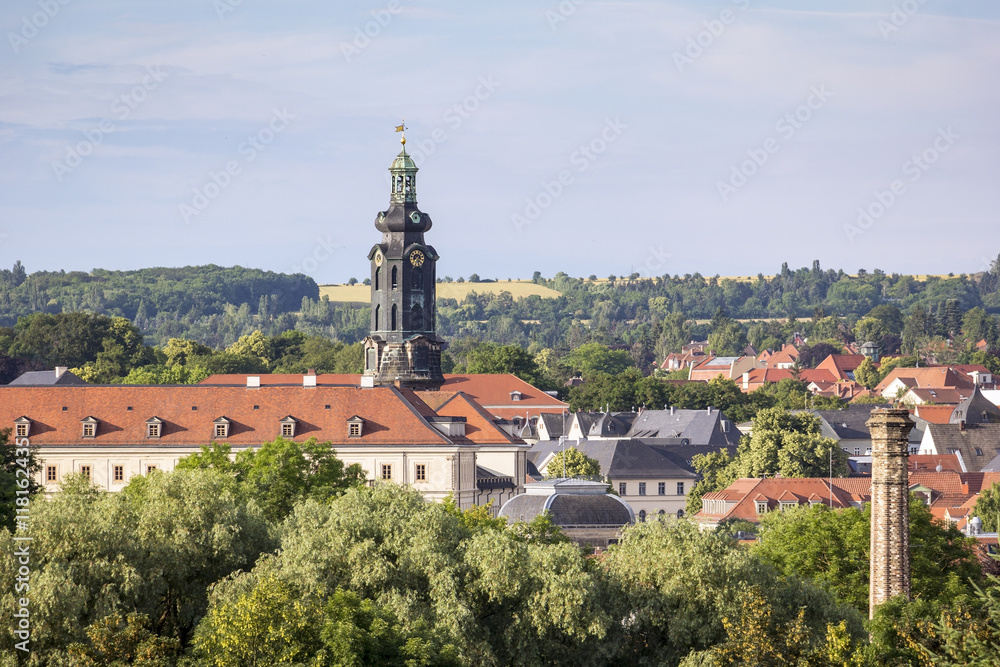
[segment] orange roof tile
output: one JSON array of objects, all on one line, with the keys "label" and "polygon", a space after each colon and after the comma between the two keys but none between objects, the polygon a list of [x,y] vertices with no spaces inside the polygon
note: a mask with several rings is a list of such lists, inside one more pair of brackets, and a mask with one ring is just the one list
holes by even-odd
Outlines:
[{"label": "orange roof tile", "polygon": [[[0,424],[10,423],[24,414],[32,420],[29,438],[33,445],[68,445],[103,446],[148,444],[190,446],[208,444],[213,438],[213,421],[224,416],[230,420],[229,437],[224,440],[234,446],[257,445],[280,435],[280,420],[289,415],[296,419],[295,441],[314,436],[321,441],[350,445],[406,443],[432,445],[453,444],[422,417],[421,411],[396,388],[262,386],[258,389],[204,385],[180,386],[116,386],[4,387],[0,407]],[[83,438],[80,420],[91,415],[99,420],[95,438]],[[158,439],[146,439],[146,422],[155,416],[163,421],[162,434]],[[356,415],[366,420],[360,437],[349,438],[347,420]]]},{"label": "orange roof tile", "polygon": [[[511,374],[446,374],[442,391],[465,393],[496,417],[504,418],[523,417],[527,414],[534,416],[541,412],[560,413],[569,409],[567,404]],[[361,374],[319,374],[316,381],[318,386],[337,385],[360,386]],[[261,374],[260,385],[284,384],[301,387],[303,375],[299,374]],[[228,385],[245,386],[248,374],[217,374],[207,378],[199,384],[206,385]],[[511,395],[518,391],[519,397],[516,401]]]}]

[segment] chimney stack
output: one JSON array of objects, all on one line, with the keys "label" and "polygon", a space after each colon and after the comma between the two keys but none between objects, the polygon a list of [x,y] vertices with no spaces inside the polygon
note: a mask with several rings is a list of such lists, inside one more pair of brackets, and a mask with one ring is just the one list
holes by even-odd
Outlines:
[{"label": "chimney stack", "polygon": [[891,598],[902,595],[909,599],[910,589],[908,443],[909,432],[914,426],[907,409],[875,409],[867,423],[872,439],[871,517],[870,540],[870,591],[869,612],[872,619],[876,607]]}]

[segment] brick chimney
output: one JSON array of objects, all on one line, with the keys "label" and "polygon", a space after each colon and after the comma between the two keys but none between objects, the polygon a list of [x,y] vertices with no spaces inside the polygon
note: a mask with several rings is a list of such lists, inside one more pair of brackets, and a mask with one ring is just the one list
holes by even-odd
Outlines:
[{"label": "brick chimney", "polygon": [[891,598],[902,595],[909,599],[910,590],[908,436],[914,426],[907,409],[875,409],[867,423],[872,440],[871,515],[870,550],[870,590],[869,613],[872,619],[876,607]]}]

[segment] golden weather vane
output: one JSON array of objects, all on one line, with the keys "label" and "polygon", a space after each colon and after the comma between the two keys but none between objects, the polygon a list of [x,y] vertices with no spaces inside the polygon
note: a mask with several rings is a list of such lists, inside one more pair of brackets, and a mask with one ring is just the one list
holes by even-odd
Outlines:
[{"label": "golden weather vane", "polygon": [[402,133],[401,142],[404,146],[406,142],[405,135],[405,130],[407,129],[405,126],[405,119],[403,123],[395,127],[395,131]]}]

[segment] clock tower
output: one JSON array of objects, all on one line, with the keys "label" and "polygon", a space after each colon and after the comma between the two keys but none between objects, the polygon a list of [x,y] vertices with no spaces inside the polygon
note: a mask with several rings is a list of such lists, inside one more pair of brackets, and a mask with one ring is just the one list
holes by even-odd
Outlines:
[{"label": "clock tower", "polygon": [[377,214],[374,225],[382,234],[382,242],[374,245],[368,254],[371,265],[371,332],[364,342],[365,364],[363,384],[372,386],[392,384],[418,389],[438,390],[444,381],[441,370],[441,352],[447,344],[435,334],[436,262],[439,258],[433,247],[425,244],[423,234],[433,226],[430,217],[418,209],[416,198],[416,165],[405,149],[405,135],[401,139],[402,149],[389,168],[391,179],[390,203],[388,209]]}]

